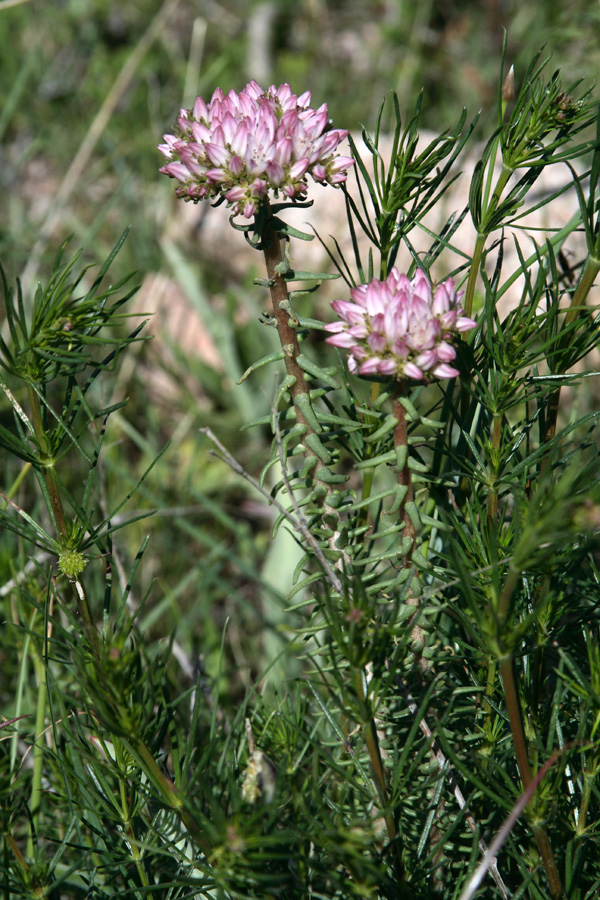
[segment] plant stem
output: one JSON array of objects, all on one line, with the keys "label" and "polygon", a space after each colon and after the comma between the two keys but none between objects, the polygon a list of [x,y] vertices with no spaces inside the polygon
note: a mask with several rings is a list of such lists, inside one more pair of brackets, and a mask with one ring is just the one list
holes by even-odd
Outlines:
[{"label": "plant stem", "polygon": [[32,385],[28,383],[28,394],[34,431],[40,450],[40,462],[44,479],[46,484],[51,505],[51,512],[59,538],[66,538],[68,533],[63,507],[53,462],[45,462],[41,455],[47,447],[47,440],[44,426],[39,397]]},{"label": "plant stem", "polygon": [[[43,475],[51,505],[51,512],[61,544],[68,538],[68,531],[59,487],[54,468],[54,462],[44,462],[42,455],[48,447],[48,443],[44,426],[39,397],[31,384],[28,384],[28,394],[34,431],[40,450],[40,460]],[[80,616],[90,643],[97,663],[99,659],[98,644],[98,637],[87,598],[80,581],[76,579],[74,584]]]},{"label": "plant stem", "polygon": [[465,315],[469,317],[471,316],[476,283],[483,251],[487,237],[487,234],[478,233],[475,245],[465,293],[465,298],[464,305]]},{"label": "plant stem", "polygon": [[[296,423],[304,427],[304,437],[315,435],[317,439],[321,429],[312,409],[310,390],[304,371],[298,362],[300,351],[297,333],[293,323],[293,313],[284,274],[285,261],[281,251],[281,237],[268,218],[262,232],[261,237],[267,272],[269,288],[279,337],[284,356],[286,372],[290,382],[289,390],[293,401],[296,414]],[[337,556],[341,555],[338,544],[341,534],[341,520],[339,510],[328,503],[332,493],[332,479],[327,464],[330,460],[328,453],[323,446],[311,469],[311,474],[322,488],[322,493],[314,498],[335,523],[332,536],[328,538],[329,549]],[[349,571],[351,562],[347,555],[341,550],[344,563]]]},{"label": "plant stem", "polygon": [[87,597],[84,591],[83,586],[79,580],[75,579],[73,583],[77,598],[79,613],[86,633],[91,646],[96,663],[99,664],[100,657],[99,653],[98,636]]},{"label": "plant stem", "polygon": [[[375,468],[367,468],[363,477],[361,500],[366,500],[371,494],[375,471]],[[371,382],[370,397],[371,406],[374,406],[379,394],[379,384],[376,382]],[[368,520],[368,507],[366,506],[360,510],[359,517],[359,525],[365,525]]]},{"label": "plant stem", "polygon": [[523,785],[526,790],[532,781],[525,736],[523,728],[520,709],[515,682],[512,657],[500,659],[499,664],[508,715],[515,749],[515,753]]},{"label": "plant stem", "polygon": [[398,472],[398,484],[406,487],[407,491],[401,503],[399,512],[401,519],[404,523],[403,536],[412,538],[412,546],[404,561],[405,568],[410,566],[416,539],[414,524],[406,509],[406,504],[413,501],[413,493],[411,475],[409,466],[408,441],[406,410],[399,398],[406,386],[402,383],[398,385],[397,392],[393,400],[393,414],[397,421],[394,431],[394,445],[396,449],[406,448],[404,464]]},{"label": "plant stem", "polygon": [[[594,283],[600,269],[600,260],[589,254],[577,287],[572,298],[570,306],[565,317],[564,326],[568,326],[577,318],[580,308],[584,306],[590,290]],[[552,441],[556,433],[557,422],[560,402],[561,390],[560,385],[549,396],[546,420],[546,426],[544,436],[544,443],[548,444]],[[550,465],[550,456],[546,454],[541,463],[540,472],[542,476],[547,472]],[[556,374],[562,374],[565,368]]]},{"label": "plant stem", "polygon": [[493,416],[492,433],[492,446],[491,461],[494,468],[491,481],[489,497],[488,516],[488,520],[491,527],[496,521],[498,509],[498,481],[497,483],[499,454],[502,430],[502,414],[495,412]]},{"label": "plant stem", "polygon": [[582,838],[587,830],[586,822],[591,794],[594,783],[596,779],[596,764],[583,771],[583,787],[581,803],[579,807],[576,832],[577,837]]},{"label": "plant stem", "polygon": [[487,662],[487,675],[485,696],[483,701],[484,711],[483,733],[485,737],[483,745],[483,750],[485,753],[482,759],[482,765],[485,771],[488,766],[488,759],[487,754],[493,746],[493,742],[486,736],[491,730],[491,718],[494,711],[492,704],[492,700],[496,681],[498,665],[496,659],[492,657],[488,657]]},{"label": "plant stem", "polygon": [[[499,659],[499,667],[516,758],[524,790],[531,786],[532,776],[529,761],[526,737],[524,732],[521,711],[515,682],[512,655],[508,654]],[[548,881],[552,900],[558,900],[565,895],[545,827],[534,822],[532,828],[542,859]],[[497,613],[499,628],[503,630],[507,620],[510,601],[520,577],[520,571],[510,568],[500,596]]]},{"label": "plant stem", "polygon": [[[289,294],[284,276],[280,270],[283,259],[281,248],[281,237],[268,221],[261,236],[273,309],[279,336],[284,355],[284,360],[287,374],[295,380],[290,389],[291,396],[294,400],[302,394],[309,396],[309,388],[307,384],[304,371],[297,361],[300,351],[296,330],[290,322],[289,301]],[[306,426],[308,434],[316,433],[296,403],[296,421]]]},{"label": "plant stem", "polygon": [[[520,709],[515,682],[512,658],[505,656],[499,663],[507,710],[509,718],[515,753],[524,790],[530,786],[532,779]],[[536,839],[548,881],[552,900],[558,900],[564,896],[564,892],[546,829],[541,825],[532,823],[532,830]]]},{"label": "plant stem", "polygon": [[127,793],[127,789],[126,768],[123,756],[121,745],[117,738],[113,738],[113,746],[119,773],[120,798],[121,802],[121,815],[123,827],[129,838],[128,845],[141,882],[144,887],[149,887],[149,882],[143,862],[143,853],[141,853],[136,843],[135,838]]},{"label": "plant stem", "polygon": [[[368,750],[375,785],[392,852],[395,870],[400,883],[405,882],[404,869],[401,858],[400,838],[395,826],[393,814],[390,808],[390,803],[377,730],[375,721],[370,714],[368,720],[361,724],[361,731]],[[355,669],[353,674],[354,686],[361,705],[366,708],[367,702],[364,674],[363,670]]]},{"label": "plant stem", "polygon": [[27,843],[26,855],[32,859],[34,855],[34,839],[39,835],[39,822],[42,792],[43,755],[44,751],[44,730],[47,702],[47,692],[46,673],[44,663],[37,653],[37,649],[33,648],[32,652],[38,690],[35,726],[35,738],[33,750],[33,767],[30,800],[31,821]]},{"label": "plant stem", "polygon": [[149,749],[143,741],[134,734],[122,740],[124,745],[136,760],[156,789],[166,805],[173,810],[195,841],[197,846],[207,855],[212,851],[196,821],[186,807],[185,801],[171,780],[162,772]]},{"label": "plant stem", "polygon": [[[482,216],[475,244],[465,295],[464,307],[465,315],[471,317],[475,288],[485,244],[490,233],[489,222],[499,203],[502,193],[514,171],[511,167],[503,166],[494,190],[489,202],[482,211]],[[489,164],[493,167],[493,159]]]}]

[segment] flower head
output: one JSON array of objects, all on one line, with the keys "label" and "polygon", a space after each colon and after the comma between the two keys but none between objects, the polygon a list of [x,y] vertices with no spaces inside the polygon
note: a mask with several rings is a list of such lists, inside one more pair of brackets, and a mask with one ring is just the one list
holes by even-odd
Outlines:
[{"label": "flower head", "polygon": [[335,299],[331,305],[341,320],[324,326],[333,335],[326,339],[329,344],[349,350],[350,355],[348,365],[351,372],[361,375],[376,375],[420,381],[431,378],[450,378],[458,375],[459,371],[450,365],[457,353],[450,342],[454,333],[468,331],[477,326],[474,320],[464,316],[461,304],[462,292],[456,292],[451,278],[433,288],[431,282],[423,270],[418,270],[412,281],[393,267],[385,281],[374,280],[370,283],[351,290],[352,301]]},{"label": "flower head", "polygon": [[177,195],[187,200],[224,199],[239,214],[251,219],[269,193],[287,200],[303,199],[306,193],[308,173],[316,182],[337,185],[346,180],[346,170],[354,163],[351,158],[336,155],[334,151],[349,132],[330,128],[326,103],[316,110],[310,107],[310,91],[297,97],[288,84],[264,90],[253,80],[238,94],[233,91],[226,95],[218,88],[207,105],[199,96],[191,110],[181,109],[175,135],[164,135],[165,143],[158,148],[169,161],[159,171],[179,180]]}]

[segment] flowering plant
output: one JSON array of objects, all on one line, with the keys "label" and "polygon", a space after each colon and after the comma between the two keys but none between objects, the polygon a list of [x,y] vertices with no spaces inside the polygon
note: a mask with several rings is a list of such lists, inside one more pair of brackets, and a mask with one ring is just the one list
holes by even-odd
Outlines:
[{"label": "flowering plant", "polygon": [[181,182],[176,195],[187,200],[224,199],[238,214],[252,218],[261,202],[271,194],[293,200],[304,198],[308,186],[306,177],[309,173],[315,182],[337,186],[346,180],[347,170],[354,162],[350,157],[337,156],[334,151],[349,132],[338,129],[330,129],[327,104],[323,104],[316,110],[310,106],[310,91],[296,97],[288,84],[264,90],[253,80],[238,94],[232,90],[226,95],[217,87],[208,105],[198,96],[191,110],[181,109],[175,134],[164,134],[165,143],[158,148],[170,161],[159,170]]},{"label": "flowering plant", "polygon": [[[600,142],[571,143],[572,135],[598,118],[584,100],[567,103],[556,74],[546,83],[534,59],[515,100],[513,79],[503,82],[491,138],[472,172],[468,209],[434,226],[428,218],[472,129],[462,115],[455,129],[422,147],[417,130],[421,102],[404,128],[396,96],[391,152],[383,148],[380,113],[374,136],[363,131],[367,162],[348,134],[354,159],[335,154],[347,131],[330,128],[326,104],[315,110],[286,84],[198,98],[160,148],[180,198],[225,203],[249,222],[229,222],[265,260],[266,276],[240,291],[243,327],[202,297],[207,326],[221,350],[222,372],[205,365],[212,388],[176,429],[190,465],[135,467],[148,442],[123,420],[124,401],[96,386],[138,339],[139,326],[124,337],[127,279],[104,282],[125,234],[94,279],[58,257],[48,282],[29,301],[3,277],[7,325],[0,335],[0,390],[11,413],[0,426],[0,447],[15,460],[0,505],[4,568],[3,710],[0,779],[3,826],[0,880],[8,897],[222,898],[471,900],[484,877],[490,898],[590,898],[599,892],[600,669],[597,536],[600,526],[600,472],[591,430],[600,413],[590,408],[561,422],[561,390],[581,380],[576,366],[599,341],[600,313],[587,299],[600,269]],[[343,190],[349,239],[326,246],[338,273],[296,270],[289,240],[309,239],[279,217],[307,195],[308,178]],[[508,276],[503,232],[518,219],[532,183],[555,158],[568,162],[579,207],[526,255],[518,240]],[[121,545],[123,529],[145,515],[143,503],[156,495],[170,514],[164,526],[159,600],[136,588],[149,538]],[[199,416],[251,430],[240,444],[251,468],[262,453],[262,468],[255,478],[206,426],[198,443],[187,431]],[[340,319],[332,323],[328,304],[305,308],[324,279],[340,276],[347,287],[331,305]],[[263,504],[231,502],[224,463],[245,479]],[[577,232],[587,246],[567,277],[559,268],[562,242]],[[170,246],[178,282],[193,297],[198,273]],[[187,626],[169,639],[151,637],[172,605]],[[125,467],[114,427],[134,436],[136,464]],[[468,212],[476,229],[469,254],[454,236]],[[182,471],[186,505],[173,505],[173,481]],[[581,179],[571,161],[589,150],[591,170]],[[138,490],[142,503],[128,523],[121,510]],[[522,286],[507,314],[502,301],[519,278]],[[126,488],[114,504],[112,478],[118,474]],[[38,548],[33,567],[22,558],[25,545]],[[180,567],[179,591],[162,589]],[[426,234],[427,245],[417,246],[412,230]],[[233,394],[236,413],[222,415]]]}]

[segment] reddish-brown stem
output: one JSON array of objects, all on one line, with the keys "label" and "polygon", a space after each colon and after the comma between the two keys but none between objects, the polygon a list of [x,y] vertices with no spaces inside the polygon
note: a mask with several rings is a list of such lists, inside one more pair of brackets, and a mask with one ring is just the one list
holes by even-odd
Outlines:
[{"label": "reddish-brown stem", "polygon": [[[526,740],[523,728],[521,712],[516,689],[512,658],[503,658],[499,664],[506,704],[517,762],[524,789],[527,790],[531,784],[532,778],[528,757]],[[552,900],[558,900],[564,896],[564,892],[546,829],[542,825],[533,824],[532,829],[541,855],[549,886]]]},{"label": "reddish-brown stem", "polygon": [[501,659],[499,666],[513,741],[518,766],[524,789],[528,788],[532,779],[528,756],[525,736],[523,728],[520,708],[515,683],[512,659]]},{"label": "reddish-brown stem", "polygon": [[[507,655],[498,661],[516,758],[524,789],[528,789],[532,782],[532,777],[520,706],[517,691],[512,657]],[[564,892],[546,829],[541,825],[533,823],[532,829],[536,839],[548,880],[552,900],[557,900],[564,896]],[[519,580],[520,572],[510,568],[500,598],[498,609],[499,626],[503,629],[508,617],[511,598]]]},{"label": "reddish-brown stem", "polygon": [[412,550],[414,550],[416,537],[414,524],[406,509],[406,504],[413,501],[413,493],[411,475],[408,463],[408,442],[406,409],[397,396],[403,392],[403,385],[400,385],[393,401],[393,414],[397,421],[394,431],[394,445],[396,449],[406,447],[406,455],[403,467],[398,472],[398,484],[406,487],[407,491],[400,505],[400,517],[404,523],[403,536],[411,538],[412,542],[411,552],[405,557],[405,565],[410,567],[411,563]]},{"label": "reddish-brown stem", "polygon": [[[293,322],[293,313],[289,304],[289,294],[282,267],[284,261],[281,248],[281,237],[271,223],[267,222],[262,231],[261,237],[274,315],[283,352],[286,371],[290,381],[289,389],[294,405],[297,423],[305,429],[304,436],[318,435],[320,428],[310,402],[310,390],[304,371],[298,362],[300,351],[297,334]],[[332,492],[332,484],[326,462],[328,453],[324,450],[315,460],[311,470],[311,475],[324,489],[316,501],[331,518],[333,524],[333,533],[328,540],[329,548],[336,554],[340,553],[338,542],[340,535],[340,515],[338,510],[328,502]],[[349,566],[350,561],[342,551],[345,565]]]},{"label": "reddish-brown stem", "polygon": [[[287,374],[295,380],[289,390],[293,400],[302,394],[309,395],[309,388],[303,370],[297,361],[300,351],[296,330],[290,322],[289,295],[286,282],[281,269],[282,258],[280,236],[272,226],[266,225],[261,235],[274,314],[281,344],[284,354],[284,360]],[[388,792],[375,721],[372,717],[368,722],[363,724],[362,731],[369,754],[376,788],[381,806],[397,875],[402,884],[404,878],[399,843],[399,838],[389,806]],[[308,434],[315,434],[314,429],[296,404],[296,421],[305,426]],[[366,700],[363,686],[362,673],[356,671],[355,676],[355,686],[362,703]],[[412,499],[410,485],[410,473],[406,465],[400,477],[408,478],[409,492]],[[402,407],[404,426],[404,436],[403,443],[406,443],[406,424],[404,407]],[[323,464],[318,461],[315,466],[316,475]]]},{"label": "reddish-brown stem", "polygon": [[[584,306],[588,294],[600,270],[600,261],[591,255],[587,258],[585,266],[576,289],[571,300],[570,306],[565,317],[564,326],[568,326],[577,318],[580,308]],[[546,425],[544,437],[544,443],[548,444],[555,437],[560,403],[561,388],[559,385],[552,393],[549,399],[546,420]],[[546,455],[542,461],[539,474],[544,475],[547,471],[550,464],[550,455]],[[555,374],[563,374],[563,370]],[[569,340],[569,334],[566,339]]]},{"label": "reddish-brown stem", "polygon": [[[308,394],[309,390],[305,377],[305,373],[297,361],[300,351],[296,330],[290,323],[290,312],[283,307],[289,305],[289,294],[284,276],[278,269],[283,260],[281,249],[281,240],[277,231],[267,224],[261,236],[274,314],[281,344],[284,354],[284,360],[287,374],[296,380],[289,390],[293,399],[302,394]],[[297,422],[306,426],[308,433],[314,433],[314,429],[310,426],[300,409],[296,407]]]}]

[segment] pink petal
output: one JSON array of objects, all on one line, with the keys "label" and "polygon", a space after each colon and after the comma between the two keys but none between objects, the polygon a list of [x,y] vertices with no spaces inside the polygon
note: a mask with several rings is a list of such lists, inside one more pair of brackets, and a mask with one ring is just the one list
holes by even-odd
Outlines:
[{"label": "pink petal", "polygon": [[428,370],[434,367],[438,362],[438,355],[435,349],[430,349],[418,355],[415,359],[415,364],[420,368],[424,370]]},{"label": "pink petal", "polygon": [[293,164],[288,173],[288,178],[292,181],[298,180],[304,176],[308,168],[310,160],[306,157],[299,160]]},{"label": "pink petal", "polygon": [[477,322],[470,318],[464,316],[460,316],[457,320],[455,325],[455,329],[459,332],[465,332],[477,327]]},{"label": "pink petal", "polygon": [[268,163],[266,169],[271,185],[278,187],[285,177],[284,168],[276,162],[273,161]]},{"label": "pink petal", "polygon": [[386,337],[379,333],[375,332],[370,334],[367,340],[367,343],[370,349],[374,352],[381,352],[385,350],[387,343]]},{"label": "pink petal", "polygon": [[443,341],[438,344],[437,349],[437,354],[440,361],[445,363],[449,363],[453,361],[456,357],[456,351],[454,347],[444,341]]},{"label": "pink petal", "polygon": [[205,176],[207,180],[214,184],[221,184],[230,181],[230,177],[227,171],[222,168],[214,168],[206,171]]},{"label": "pink petal", "polygon": [[398,369],[398,361],[392,358],[387,358],[380,361],[378,366],[378,370],[379,374],[388,376],[394,374]]},{"label": "pink petal", "polygon": [[238,202],[244,198],[247,192],[240,186],[235,186],[226,191],[225,196],[226,199],[231,202]]},{"label": "pink petal", "polygon": [[159,172],[175,178],[183,183],[190,180],[190,172],[184,164],[177,162],[172,162],[159,169]]},{"label": "pink petal", "polygon": [[205,144],[205,147],[207,156],[213,166],[220,167],[227,164],[231,155],[229,151],[221,145],[210,142]]},{"label": "pink petal", "polygon": [[403,373],[409,378],[416,380],[422,380],[424,376],[423,373],[415,364],[409,362],[404,364],[403,369]]},{"label": "pink petal", "polygon": [[379,372],[379,366],[383,361],[382,359],[376,356],[373,356],[361,364],[358,371],[360,375],[364,375],[375,374]]},{"label": "pink petal", "polygon": [[332,307],[337,314],[351,324],[355,324],[364,323],[365,312],[363,308],[355,303],[343,300],[334,300],[331,304]]},{"label": "pink petal", "polygon": [[435,316],[440,316],[448,311],[454,302],[454,282],[450,277],[448,280],[438,285],[435,292],[432,305],[432,311]]},{"label": "pink petal", "polygon": [[356,340],[345,332],[341,332],[325,339],[326,342],[334,346],[345,349],[349,349],[353,347]]},{"label": "pink petal", "polygon": [[208,109],[203,99],[199,95],[194,102],[192,113],[193,117],[195,120],[202,119],[206,120],[208,116]]},{"label": "pink petal", "polygon": [[450,378],[454,378],[460,374],[458,370],[450,366],[445,363],[442,363],[435,368],[432,373],[435,377],[445,379]]},{"label": "pink petal", "polygon": [[248,150],[248,122],[239,122],[234,135],[231,140],[231,152],[238,156],[245,156]]},{"label": "pink petal", "polygon": [[337,172],[346,169],[355,164],[355,160],[350,157],[339,156],[334,159],[332,163],[330,163],[329,168],[329,172]]},{"label": "pink petal", "polygon": [[193,122],[191,128],[191,133],[194,139],[200,146],[211,140],[212,134],[211,130],[203,124],[198,122]]},{"label": "pink petal", "polygon": [[231,159],[229,163],[229,170],[232,176],[236,178],[240,176],[245,168],[245,164],[242,158],[238,155],[234,155]]}]

